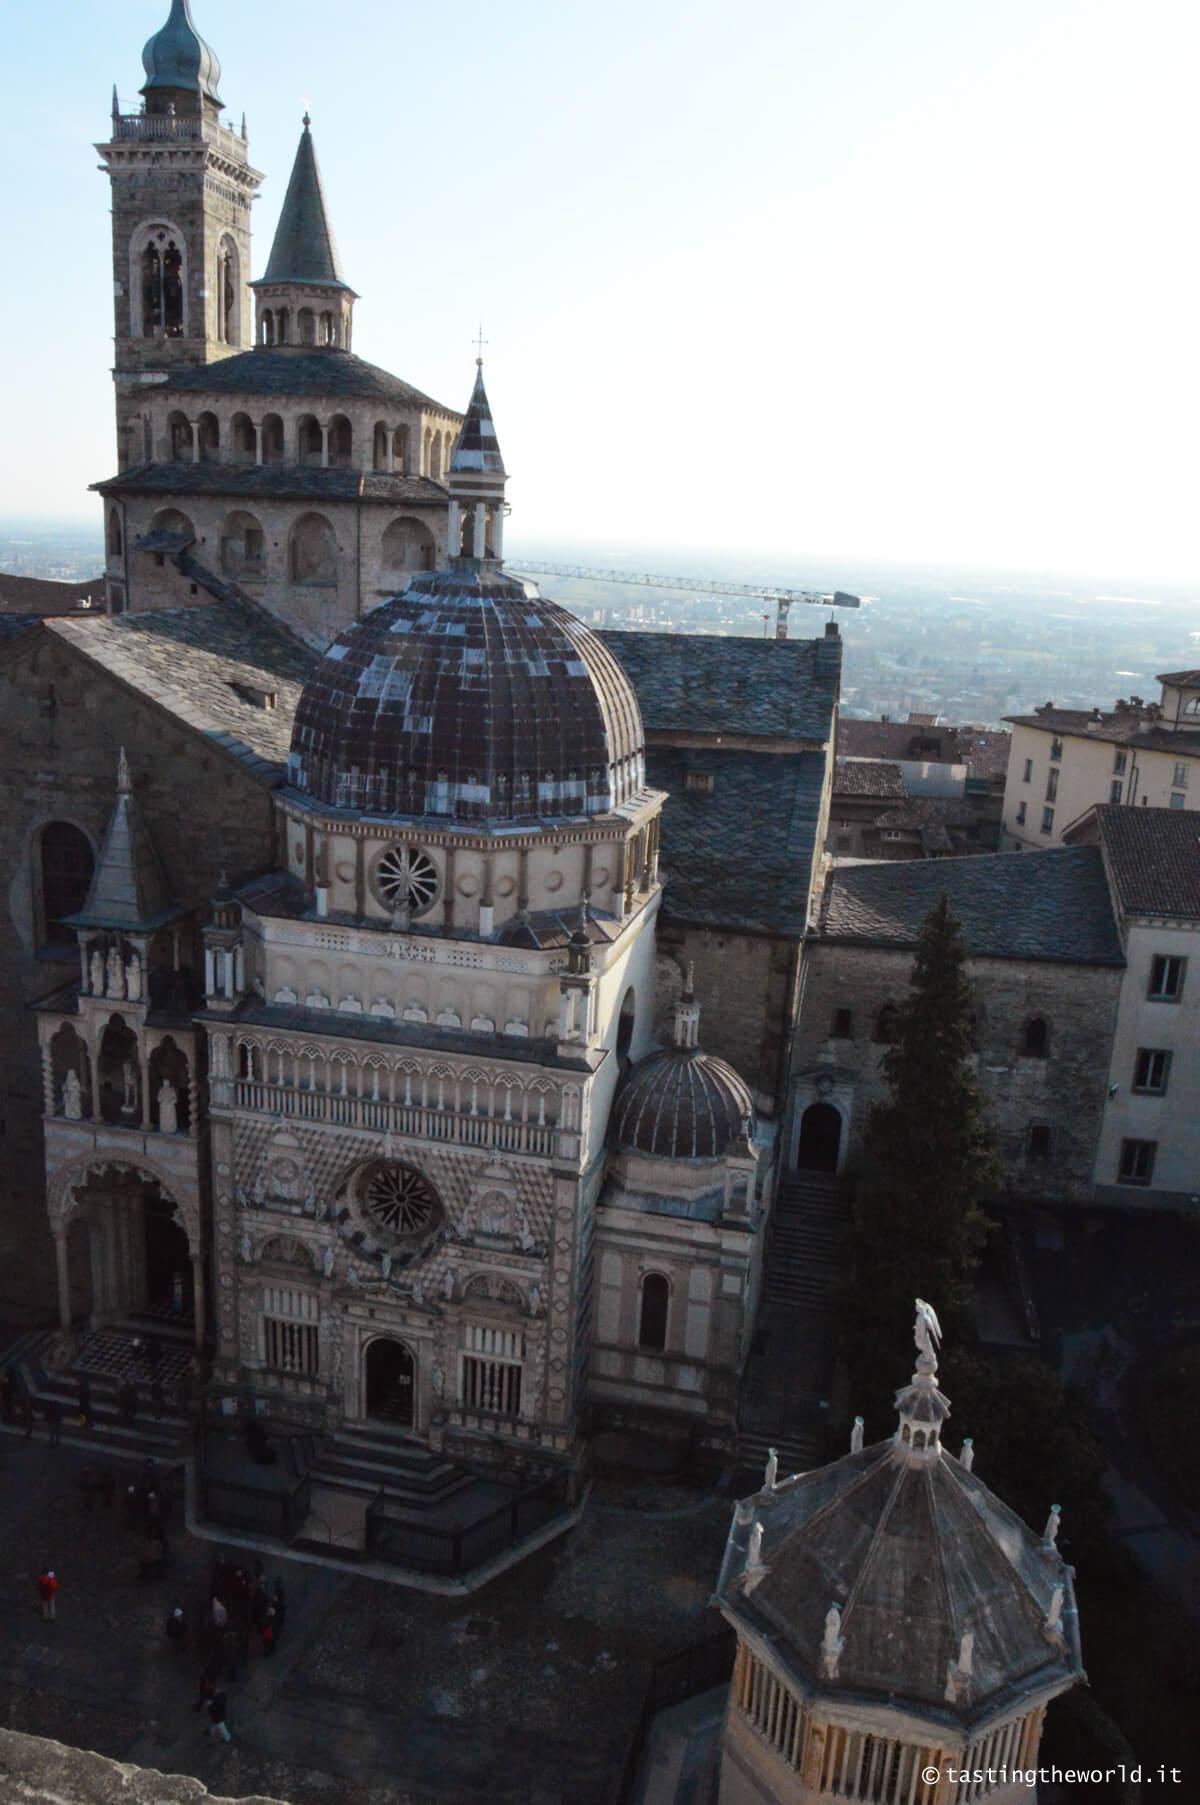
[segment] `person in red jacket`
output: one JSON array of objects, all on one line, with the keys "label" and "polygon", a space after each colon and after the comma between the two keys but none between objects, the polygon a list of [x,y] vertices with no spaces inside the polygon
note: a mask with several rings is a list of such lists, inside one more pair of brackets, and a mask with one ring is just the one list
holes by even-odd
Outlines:
[{"label": "person in red jacket", "polygon": [[44,1566],[37,1580],[37,1588],[41,1604],[41,1613],[44,1621],[54,1621],[56,1617],[56,1597],[58,1584],[54,1571]]}]

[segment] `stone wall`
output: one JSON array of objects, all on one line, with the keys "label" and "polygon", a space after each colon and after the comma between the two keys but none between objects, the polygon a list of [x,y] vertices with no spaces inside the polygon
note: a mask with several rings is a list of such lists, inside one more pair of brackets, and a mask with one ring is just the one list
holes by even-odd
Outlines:
[{"label": "stone wall", "polygon": [[659,922],[656,1038],[661,1045],[670,1045],[673,1004],[680,993],[688,964],[693,963],[695,992],[701,1006],[700,1043],[706,1051],[729,1063],[752,1089],[757,1110],[771,1116],[783,1107],[784,1062],[791,1026],[800,950],[798,943],[789,939],[694,927],[673,921],[667,916]]},{"label": "stone wall", "polygon": [[0,1038],[0,1112],[4,1125],[0,1166],[0,1251],[1,1256],[0,1314],[40,1320],[54,1313],[53,1258],[43,1199],[40,1069],[35,1024],[27,1003],[78,977],[79,959],[75,946],[46,948],[39,915],[39,831],[53,820],[72,823],[98,848],[115,801],[118,752],[125,746],[138,801],[167,873],[185,905],[210,897],[223,869],[237,882],[272,863],[272,807],[268,790],[236,763],[46,633],[36,633],[20,646],[0,672],[0,706],[5,724],[5,782],[0,795],[0,842],[7,879],[0,916],[0,1011],[7,1030]]},{"label": "stone wall", "polygon": [[[974,959],[968,966],[976,995],[979,1030],[978,1071],[998,1135],[1006,1182],[1019,1196],[1078,1202],[1090,1197],[1092,1165],[1104,1108],[1121,973],[1117,968],[1016,960]],[[912,951],[816,943],[809,945],[794,1056],[788,1163],[795,1163],[804,1110],[816,1101],[831,1104],[843,1119],[838,1169],[851,1172],[859,1160],[869,1106],[886,1094],[880,1068],[885,1048],[874,1039],[880,1009],[900,1002],[909,988]],[[1048,1056],[1034,1058],[1023,1053],[1026,1024],[1039,1016],[1049,1025]],[[1030,1151],[1030,1130],[1036,1125],[1050,1129],[1048,1156]],[[835,1035],[835,1015],[844,1009],[850,1015],[849,1034]]]}]

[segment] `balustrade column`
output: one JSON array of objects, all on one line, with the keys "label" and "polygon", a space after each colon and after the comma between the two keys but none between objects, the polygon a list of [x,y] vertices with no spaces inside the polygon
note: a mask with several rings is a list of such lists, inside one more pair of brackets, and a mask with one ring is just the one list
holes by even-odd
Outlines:
[{"label": "balustrade column", "polygon": [[54,1231],[60,1327],[65,1332],[69,1332],[72,1325],[69,1269],[66,1226]]}]

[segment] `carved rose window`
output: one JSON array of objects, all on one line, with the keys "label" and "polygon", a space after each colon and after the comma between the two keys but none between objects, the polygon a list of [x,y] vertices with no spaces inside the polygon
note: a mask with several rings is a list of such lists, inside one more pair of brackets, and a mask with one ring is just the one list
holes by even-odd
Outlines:
[{"label": "carved rose window", "polygon": [[377,1163],[364,1176],[361,1193],[362,1206],[366,1214],[378,1228],[395,1237],[408,1238],[424,1234],[441,1216],[441,1207],[435,1191],[424,1175],[415,1168],[402,1163]]},{"label": "carved rose window", "polygon": [[373,885],[380,900],[393,911],[420,915],[430,908],[436,900],[439,888],[438,871],[431,857],[421,849],[403,845],[397,845],[387,849],[376,859],[372,874]]}]

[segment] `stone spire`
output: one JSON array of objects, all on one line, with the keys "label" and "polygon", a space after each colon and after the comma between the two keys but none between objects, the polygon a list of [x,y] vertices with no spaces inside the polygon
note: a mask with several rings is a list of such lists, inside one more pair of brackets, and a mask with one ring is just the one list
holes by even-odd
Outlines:
[{"label": "stone spire", "polygon": [[481,357],[476,359],[477,375],[464,421],[451,455],[448,477],[450,499],[448,541],[452,561],[499,563],[502,557],[502,531],[505,506],[506,473],[484,383]]},{"label": "stone spire", "polygon": [[358,297],[345,280],[323,188],[308,113],[304,114],[302,132],[264,276],[251,284],[256,294],[259,344],[350,348],[353,301]]},{"label": "stone spire", "polygon": [[133,793],[127,757],[122,746],[118,763],[116,804],[106,829],[88,895],[82,910],[69,920],[73,927],[144,931],[174,917],[179,911]]}]

